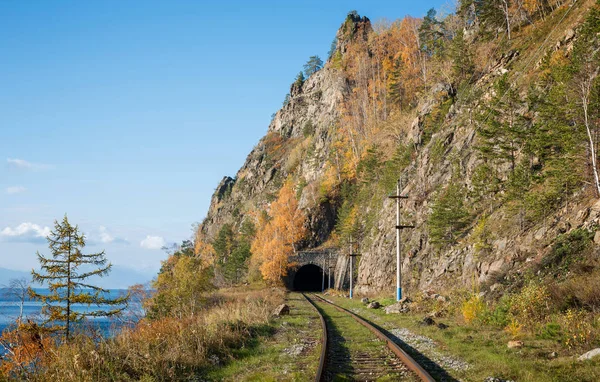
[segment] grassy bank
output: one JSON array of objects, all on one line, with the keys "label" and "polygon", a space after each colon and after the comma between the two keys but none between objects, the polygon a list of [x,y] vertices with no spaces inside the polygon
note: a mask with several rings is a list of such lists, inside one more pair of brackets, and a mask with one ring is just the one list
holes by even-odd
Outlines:
[{"label": "grassy bank", "polygon": [[[386,314],[383,308],[377,309],[369,309],[357,299],[350,300],[344,297],[328,296],[334,302],[354,311],[389,332],[408,345],[407,349],[417,357],[427,358],[445,369],[453,378],[466,381],[483,381],[488,376],[517,381],[600,381],[600,359],[589,361],[577,361],[576,356],[584,350],[570,348],[548,334],[523,332],[519,333],[518,339],[524,343],[522,348],[507,348],[507,342],[514,339],[510,332],[477,322],[466,323],[461,312],[435,310],[434,306],[441,307],[440,303],[424,304],[420,307],[413,303],[412,312],[399,314]],[[436,324],[432,325],[423,325],[423,319],[427,314],[436,312],[433,318]],[[375,299],[385,306],[394,303],[393,299]],[[437,326],[440,322],[447,326],[444,330]]]},{"label": "grassy bank", "polygon": [[271,314],[274,308],[283,301],[284,291],[277,289],[265,289],[253,291],[227,290],[213,294],[205,299],[205,305],[194,314],[180,318],[166,317],[155,320],[143,320],[134,328],[124,330],[112,339],[98,341],[82,335],[75,338],[68,344],[45,347],[34,369],[16,369],[5,375],[4,379],[25,379],[35,381],[138,381],[193,380],[235,359],[240,350],[252,345],[258,337],[271,335],[272,329],[270,325]]}]

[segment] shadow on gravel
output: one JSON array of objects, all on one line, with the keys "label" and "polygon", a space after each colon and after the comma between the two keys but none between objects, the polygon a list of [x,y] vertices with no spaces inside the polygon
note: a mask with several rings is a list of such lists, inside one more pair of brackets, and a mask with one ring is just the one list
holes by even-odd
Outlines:
[{"label": "shadow on gravel", "polygon": [[368,322],[384,334],[391,339],[405,351],[418,363],[427,371],[428,371],[436,381],[445,382],[459,382],[459,381],[447,373],[446,370],[434,361],[414,348],[392,333],[369,320],[361,316],[364,320]]},{"label": "shadow on gravel", "polygon": [[[345,380],[344,377],[351,377],[354,373],[354,369],[351,362],[351,356],[347,346],[345,338],[341,334],[331,317],[327,314],[319,307],[316,307],[325,319],[328,333],[327,355],[326,357],[325,370],[322,377],[322,381],[332,381]],[[336,311],[335,314],[343,314]]]}]

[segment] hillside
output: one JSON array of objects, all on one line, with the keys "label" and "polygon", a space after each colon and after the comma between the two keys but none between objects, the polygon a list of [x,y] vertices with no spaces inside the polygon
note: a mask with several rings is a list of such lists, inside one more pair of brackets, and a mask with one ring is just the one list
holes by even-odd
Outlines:
[{"label": "hillside", "polygon": [[415,229],[403,232],[403,277],[410,291],[472,285],[474,280],[495,290],[512,287],[513,281],[548,258],[558,237],[580,229],[595,229],[599,214],[581,107],[578,103],[576,78],[577,52],[593,49],[579,38],[593,2],[580,0],[512,16],[510,40],[498,20],[465,1],[457,13],[440,19],[431,14],[423,20],[408,17],[387,25],[373,25],[368,18],[351,13],[339,29],[327,64],[307,79],[291,85],[289,98],[273,118],[266,136],[261,139],[234,178],[225,177],[213,196],[207,216],[199,228],[197,242],[213,243],[224,225],[231,225],[235,234],[247,220],[256,221],[256,211],[267,211],[287,179],[292,183],[299,205],[306,215],[306,236],[295,245],[297,250],[324,247],[337,247],[342,257],[352,236],[362,254],[356,276],[357,290],[364,293],[392,292],[395,278],[395,207],[386,195],[395,191],[396,179],[402,178],[403,192],[410,197],[403,205],[404,220],[415,224]]}]

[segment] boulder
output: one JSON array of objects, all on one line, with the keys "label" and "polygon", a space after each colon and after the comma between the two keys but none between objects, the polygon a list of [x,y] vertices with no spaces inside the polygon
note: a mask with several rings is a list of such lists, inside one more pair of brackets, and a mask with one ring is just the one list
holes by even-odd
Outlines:
[{"label": "boulder", "polygon": [[280,316],[289,315],[290,311],[290,310],[289,306],[285,304],[282,304],[278,306],[273,313],[273,316],[280,317]]},{"label": "boulder", "polygon": [[443,330],[448,328],[448,325],[447,325],[443,323],[438,323],[437,326],[438,328]]},{"label": "boulder", "polygon": [[368,310],[369,309],[377,309],[381,306],[380,305],[377,301],[374,301],[370,303],[367,305]]},{"label": "boulder", "polygon": [[507,347],[512,349],[517,348],[522,348],[524,344],[523,341],[517,340],[513,340],[508,342]]},{"label": "boulder", "polygon": [[394,314],[405,313],[409,312],[410,309],[409,309],[408,305],[399,302],[394,304],[393,304],[386,307],[385,310],[386,314]]},{"label": "boulder", "polygon": [[598,232],[597,230],[594,236],[593,240],[595,244],[600,245],[600,229]]},{"label": "boulder", "polygon": [[579,361],[588,360],[589,360],[595,357],[600,356],[600,348],[596,348],[585,353],[579,357],[578,358]]},{"label": "boulder", "polygon": [[427,326],[431,326],[436,324],[435,320],[432,318],[428,316],[427,316],[423,318],[423,320],[419,323],[422,325]]},{"label": "boulder", "polygon": [[369,299],[365,297],[361,299],[361,303],[366,304],[370,303],[369,302]]}]

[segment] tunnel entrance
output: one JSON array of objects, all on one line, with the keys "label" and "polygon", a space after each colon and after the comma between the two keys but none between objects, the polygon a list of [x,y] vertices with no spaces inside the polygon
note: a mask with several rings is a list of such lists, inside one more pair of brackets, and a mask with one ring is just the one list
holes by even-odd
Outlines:
[{"label": "tunnel entrance", "polygon": [[[299,291],[321,291],[322,289],[323,272],[321,267],[313,264],[308,264],[301,267],[296,273],[294,277],[293,286],[294,290]],[[325,288],[327,288],[329,282],[329,278],[327,274],[325,274]]]}]

